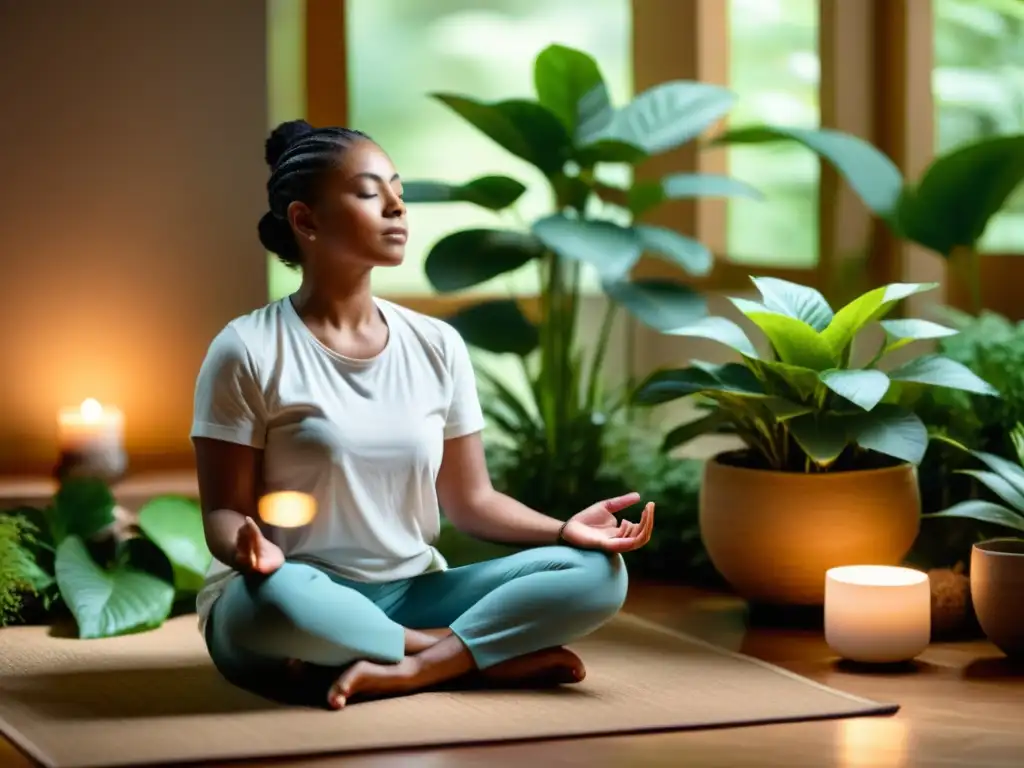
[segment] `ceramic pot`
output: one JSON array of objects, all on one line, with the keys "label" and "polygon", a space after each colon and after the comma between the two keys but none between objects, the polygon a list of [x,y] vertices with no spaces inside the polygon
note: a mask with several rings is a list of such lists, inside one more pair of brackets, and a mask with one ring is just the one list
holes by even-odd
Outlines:
[{"label": "ceramic pot", "polygon": [[979,624],[989,640],[1009,657],[1024,658],[1024,613],[1022,609],[1020,596],[1024,591],[1024,540],[1005,538],[991,540],[975,544],[972,549],[970,578],[972,602]]},{"label": "ceramic pot", "polygon": [[920,500],[915,468],[907,463],[884,469],[814,474],[790,473],[746,468],[724,463],[719,455],[706,463],[701,491],[699,516],[701,536],[714,567],[742,597],[754,602],[775,605],[820,606],[824,601],[825,573],[831,567],[857,564],[900,565],[920,530]]}]

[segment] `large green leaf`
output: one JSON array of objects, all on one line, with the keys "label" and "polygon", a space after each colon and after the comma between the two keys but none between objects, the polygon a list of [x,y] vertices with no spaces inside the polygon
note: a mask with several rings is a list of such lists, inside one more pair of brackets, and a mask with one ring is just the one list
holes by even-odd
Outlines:
[{"label": "large green leaf", "polygon": [[735,94],[722,87],[698,82],[670,81],[655,86],[641,93],[617,112],[606,132],[608,138],[614,138],[639,147],[649,154],[658,154],[675,148],[698,136],[727,114],[735,101]]},{"label": "large green leaf", "polygon": [[812,369],[788,364],[775,360],[756,360],[748,357],[745,362],[759,379],[765,382],[765,390],[785,399],[801,403],[808,402],[819,402],[826,389],[819,379],[819,372]]},{"label": "large green leaf", "polygon": [[508,151],[534,165],[549,176],[560,171],[569,156],[572,144],[568,131],[556,115],[539,103],[525,100],[511,100],[494,103],[486,103],[453,94],[437,93],[432,96],[442,103]]},{"label": "large green leaf", "polygon": [[897,319],[893,320],[884,320],[879,323],[885,332],[888,340],[884,353],[888,354],[914,341],[947,337],[958,334],[957,330],[924,319]]},{"label": "large green leaf", "polygon": [[459,332],[469,345],[494,353],[509,353],[524,357],[536,349],[539,343],[539,334],[536,326],[525,317],[515,299],[498,299],[483,302],[465,307],[445,319]]},{"label": "large green leaf", "polygon": [[[570,135],[574,134],[581,116],[579,112],[580,106],[585,97],[603,86],[603,78],[597,63],[592,57],[581,51],[558,44],[552,44],[543,50],[534,61],[534,82],[539,102],[560,119]],[[593,105],[586,104],[592,109]]]},{"label": "large green leaf", "polygon": [[745,301],[737,305],[764,333],[771,343],[781,361],[788,364],[817,371],[827,370],[835,366],[836,360],[830,347],[812,327],[801,320],[772,311],[755,311]]},{"label": "large green leaf", "polygon": [[704,276],[710,273],[713,263],[713,256],[708,248],[697,240],[685,236],[672,229],[657,226],[640,224],[633,227],[643,249],[661,255],[690,274],[697,276]]},{"label": "large green leaf", "polygon": [[882,399],[890,387],[890,381],[886,373],[876,370],[850,370],[836,369],[822,372],[819,379],[831,390],[867,411],[872,410]]},{"label": "large green leaf", "polygon": [[855,136],[828,129],[812,129],[760,126],[750,126],[729,131],[715,138],[715,144],[761,144],[793,141],[803,145],[820,156],[832,165],[871,211],[884,220],[893,222],[904,183],[900,171],[888,157],[869,143]]},{"label": "large green leaf", "polygon": [[637,182],[628,191],[628,208],[637,218],[667,200],[698,198],[746,198],[760,200],[764,197],[758,190],[746,183],[728,176],[711,174],[676,174],[667,176],[659,181]]},{"label": "large green leaf", "polygon": [[811,458],[816,464],[827,467],[836,460],[849,443],[842,420],[833,414],[823,413],[808,413],[791,419],[788,423],[790,433],[807,456]]},{"label": "large green leaf", "polygon": [[981,470],[960,470],[959,473],[973,477],[1008,504],[1020,513],[1024,513],[1024,495],[1015,486],[1002,476],[994,472]]},{"label": "large green leaf", "polygon": [[989,221],[1005,204],[1010,195],[1024,180],[1024,134],[988,138],[963,146],[937,158],[926,170],[918,185],[907,194],[900,207],[899,222],[904,236],[947,257],[958,246],[974,247],[983,234]]},{"label": "large green leaf", "polygon": [[837,312],[828,326],[822,331],[822,335],[836,355],[841,355],[860,331],[869,324],[885,316],[897,302],[915,294],[931,290],[937,287],[938,283],[920,283],[914,284],[894,283],[871,290],[846,305]]},{"label": "large green leaf", "polygon": [[916,414],[894,405],[880,404],[871,411],[848,418],[847,423],[848,434],[851,440],[866,449],[875,451],[916,465],[920,463],[926,451],[929,438],[927,428]]},{"label": "large green leaf", "polygon": [[691,323],[706,314],[706,298],[699,292],[687,286],[665,280],[649,279],[636,281],[624,280],[604,283],[603,287],[608,296],[624,307],[635,317],[649,327],[659,331]]},{"label": "large green leaf", "polygon": [[198,592],[202,586],[212,558],[205,539],[201,509],[194,500],[174,496],[155,497],[142,506],[139,512],[139,526],[143,533],[164,552],[171,564],[174,572],[174,585],[179,592]]},{"label": "large green leaf", "polygon": [[764,306],[770,311],[778,313],[800,320],[819,332],[824,330],[833,319],[833,311],[821,293],[816,289],[776,278],[766,277],[751,277],[752,282],[761,294]]},{"label": "large green leaf", "polygon": [[517,201],[527,189],[524,184],[507,176],[492,175],[480,177],[462,185],[455,185],[437,181],[408,181],[403,183],[404,199],[406,203],[468,202],[489,210],[498,211],[508,207]]},{"label": "large green leaf", "polygon": [[52,507],[48,510],[49,522],[54,542],[58,544],[67,536],[78,536],[87,540],[114,523],[115,499],[108,485],[100,479],[88,477],[73,477],[64,479],[55,495]]},{"label": "large green leaf", "polygon": [[1024,495],[1024,468],[1000,456],[982,451],[971,451],[972,455],[981,461],[995,473],[1002,477],[1020,493]]},{"label": "large green leaf", "polygon": [[565,259],[585,263],[595,268],[604,281],[619,281],[628,274],[640,256],[642,247],[634,231],[630,228],[620,226],[611,222],[574,219],[562,214],[557,214],[540,219],[534,223],[532,230],[538,240]]},{"label": "large green leaf", "polygon": [[170,613],[175,593],[174,587],[169,583],[147,573],[121,566],[106,571],[95,562],[82,540],[76,536],[69,536],[59,546],[56,555],[56,578],[63,599],[75,618],[81,638],[98,638],[124,634],[155,628],[164,622]]},{"label": "large green leaf", "polygon": [[709,316],[692,323],[676,328],[665,329],[664,333],[668,335],[704,338],[723,344],[749,358],[758,358],[757,352],[752,342],[740,326],[727,318],[716,316]]},{"label": "large green leaf", "polygon": [[985,523],[989,523],[1024,532],[1024,517],[998,504],[981,500],[974,499],[961,502],[947,509],[940,512],[922,515],[923,518],[965,518]]},{"label": "large green leaf", "polygon": [[471,229],[455,232],[444,237],[434,245],[426,257],[425,272],[433,287],[441,292],[451,292],[473,287],[503,274],[516,270],[543,253],[543,246],[537,239],[529,234],[508,230]]},{"label": "large green leaf", "polygon": [[607,139],[603,139],[588,145],[576,148],[573,154],[573,158],[581,167],[591,167],[598,163],[623,163],[633,165],[637,164],[646,158],[647,154],[642,150],[634,146],[621,141]]},{"label": "large green leaf", "polygon": [[764,394],[758,381],[744,365],[736,363],[722,365],[696,364],[684,369],[665,369],[654,372],[634,391],[633,399],[637,404],[649,406],[661,404],[695,394],[713,391],[723,391],[739,395],[760,397]]},{"label": "large green leaf", "polygon": [[662,446],[662,450],[668,452],[705,434],[716,431],[719,427],[731,421],[728,411],[717,409],[708,414],[674,428],[665,436]]},{"label": "large green leaf", "polygon": [[963,364],[940,355],[926,355],[911,361],[888,373],[893,381],[911,382],[960,390],[978,394],[996,396],[997,392],[994,388],[975,374]]}]

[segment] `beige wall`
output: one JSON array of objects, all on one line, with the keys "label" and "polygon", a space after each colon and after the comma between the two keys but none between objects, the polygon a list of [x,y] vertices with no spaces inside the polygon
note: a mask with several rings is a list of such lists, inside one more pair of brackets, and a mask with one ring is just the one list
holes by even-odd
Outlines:
[{"label": "beige wall", "polygon": [[228,319],[262,303],[266,296],[266,259],[255,238],[255,223],[265,206],[262,143],[266,127],[265,8],[260,0],[88,0],[0,0],[0,445],[0,474],[49,469],[54,459],[55,412],[90,396],[119,405],[126,413],[128,442],[136,468],[189,461],[188,431],[194,378],[209,340]]}]

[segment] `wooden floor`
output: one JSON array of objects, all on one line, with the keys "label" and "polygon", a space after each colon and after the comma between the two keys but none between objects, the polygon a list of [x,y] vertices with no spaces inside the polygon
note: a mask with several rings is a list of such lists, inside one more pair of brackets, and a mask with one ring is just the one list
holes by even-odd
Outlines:
[{"label": "wooden floor", "polygon": [[[734,598],[701,594],[684,588],[639,585],[632,588],[627,610],[742,652],[761,658],[842,690],[878,700],[897,702],[903,707],[897,716],[640,736],[592,738],[486,747],[475,747],[231,765],[369,768],[453,768],[533,765],[542,768],[569,766],[652,768],[684,766],[696,768],[740,768],[744,766],[799,768],[872,768],[1024,766],[1024,669],[1008,664],[990,644],[979,642],[933,645],[914,667],[895,672],[871,673],[846,669],[834,662],[818,631],[746,627],[744,604]],[[33,764],[0,738],[0,767],[25,768]]]}]

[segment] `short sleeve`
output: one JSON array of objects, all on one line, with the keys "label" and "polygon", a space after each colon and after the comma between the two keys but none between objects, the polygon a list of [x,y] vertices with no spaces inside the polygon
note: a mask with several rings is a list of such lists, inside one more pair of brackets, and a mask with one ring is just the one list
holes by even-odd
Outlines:
[{"label": "short sleeve", "polygon": [[444,439],[451,439],[469,435],[484,430],[485,422],[478,394],[474,371],[468,350],[464,341],[457,331],[449,327],[448,330],[446,362],[453,382],[452,393],[444,429]]},{"label": "short sleeve", "polygon": [[210,438],[260,448],[264,446],[266,430],[266,417],[262,393],[251,357],[239,333],[231,326],[227,326],[212,342],[199,372],[195,389],[193,422],[191,438]]}]

